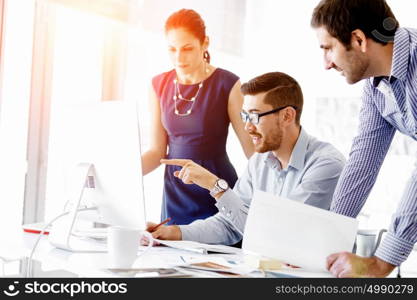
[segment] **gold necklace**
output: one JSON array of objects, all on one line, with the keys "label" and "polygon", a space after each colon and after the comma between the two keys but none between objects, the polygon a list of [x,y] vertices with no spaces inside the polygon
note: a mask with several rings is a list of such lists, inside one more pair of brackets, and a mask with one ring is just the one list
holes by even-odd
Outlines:
[{"label": "gold necklace", "polygon": [[[194,104],[196,100],[203,85],[204,80],[198,85],[198,89],[195,95],[189,99],[182,96],[182,95],[179,88],[178,81],[177,79],[174,79],[175,93],[173,97],[174,103],[174,113],[179,116],[187,116],[191,114]],[[177,106],[177,101],[179,101],[180,100],[186,101],[192,103],[190,108],[184,113],[180,113]]]}]

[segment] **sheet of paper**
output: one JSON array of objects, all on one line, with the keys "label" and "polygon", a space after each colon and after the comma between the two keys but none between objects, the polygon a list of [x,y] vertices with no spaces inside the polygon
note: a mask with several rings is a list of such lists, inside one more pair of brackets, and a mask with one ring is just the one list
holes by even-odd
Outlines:
[{"label": "sheet of paper", "polygon": [[191,241],[181,241],[161,240],[156,239],[154,240],[166,246],[179,249],[190,251],[202,254],[206,254],[211,252],[215,253],[230,254],[237,254],[241,253],[241,249],[223,245],[217,245],[207,244]]},{"label": "sheet of paper", "polygon": [[352,251],[357,230],[358,220],[308,205],[260,191],[255,191],[246,222],[243,241],[243,250],[252,252],[280,260],[289,264],[301,267],[307,270],[326,271],[326,259],[329,254],[345,251]]},{"label": "sheet of paper", "polygon": [[228,272],[239,275],[250,276],[249,273],[250,273],[258,270],[250,267],[243,263],[235,261],[230,261],[223,257],[203,256],[197,258],[197,257],[189,259],[186,264],[181,266],[183,268],[187,268],[191,269],[211,271],[218,272]]}]

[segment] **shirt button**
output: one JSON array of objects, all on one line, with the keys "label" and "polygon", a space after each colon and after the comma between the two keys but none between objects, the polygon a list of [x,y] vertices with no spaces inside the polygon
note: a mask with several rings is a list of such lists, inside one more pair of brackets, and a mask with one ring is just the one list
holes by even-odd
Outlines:
[{"label": "shirt button", "polygon": [[231,213],[230,212],[225,215],[230,218],[231,217]]},{"label": "shirt button", "polygon": [[223,212],[224,210],[225,212],[225,207],[224,206],[221,208]]}]

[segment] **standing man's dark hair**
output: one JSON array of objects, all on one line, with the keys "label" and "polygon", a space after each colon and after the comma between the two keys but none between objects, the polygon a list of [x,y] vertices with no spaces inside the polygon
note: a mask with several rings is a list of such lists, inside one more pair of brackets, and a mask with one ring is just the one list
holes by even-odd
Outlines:
[{"label": "standing man's dark hair", "polygon": [[384,44],[388,42],[392,42],[396,31],[399,26],[398,22],[385,0],[322,0],[314,10],[311,21],[311,26],[314,28],[324,26],[331,35],[336,38],[349,49],[351,41],[351,32],[358,29],[363,31],[367,38],[370,38],[377,42]]}]

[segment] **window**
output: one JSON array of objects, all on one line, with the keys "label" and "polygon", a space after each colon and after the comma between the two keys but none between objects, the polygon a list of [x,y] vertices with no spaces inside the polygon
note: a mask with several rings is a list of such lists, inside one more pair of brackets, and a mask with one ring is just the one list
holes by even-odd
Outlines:
[{"label": "window", "polygon": [[[36,200],[40,203],[45,199],[45,219],[49,219],[61,212],[67,199],[65,199],[65,183],[60,168],[61,164],[56,154],[59,146],[65,144],[65,136],[61,136],[55,129],[57,111],[64,105],[71,103],[86,103],[98,101],[124,100],[124,79],[126,60],[126,45],[129,25],[123,14],[127,1],[105,1],[89,5],[85,2],[77,1],[53,1],[50,5],[47,17],[53,30],[51,38],[51,63],[52,73],[50,91],[50,110],[47,152],[46,187],[44,197],[40,197]],[[107,14],[108,8],[112,13]]]},{"label": "window", "polygon": [[22,218],[26,165],[26,152],[31,86],[32,52],[34,5],[34,1],[16,0],[2,0],[0,4],[0,53],[0,175],[0,222],[0,227],[20,229]]}]

